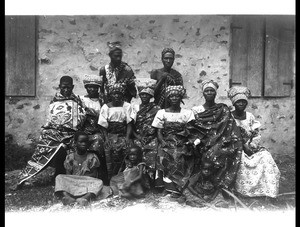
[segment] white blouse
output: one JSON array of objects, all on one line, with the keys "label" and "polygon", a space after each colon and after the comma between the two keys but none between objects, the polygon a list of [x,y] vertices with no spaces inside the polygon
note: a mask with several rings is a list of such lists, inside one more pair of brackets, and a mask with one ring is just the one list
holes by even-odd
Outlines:
[{"label": "white blouse", "polygon": [[111,122],[122,122],[126,121],[127,124],[131,122],[133,119],[135,122],[136,118],[136,114],[132,107],[130,103],[126,102],[124,102],[123,106],[119,107],[108,107],[107,104],[104,104],[101,108],[99,117],[98,122],[98,124],[106,128],[108,128],[108,123]]},{"label": "white blouse", "polygon": [[[242,120],[238,119],[235,119],[237,126],[242,127],[249,135],[256,130],[261,126],[261,123],[255,119],[254,115],[252,113],[248,112],[246,112],[246,119]],[[259,144],[261,139],[261,135],[259,133],[258,135],[254,137],[249,145],[252,147],[256,148]],[[233,116],[234,118],[234,115]]]},{"label": "white blouse", "polygon": [[95,110],[99,115],[101,107],[99,100],[99,98],[92,98],[92,99],[86,96],[80,96],[80,98],[82,101],[85,107],[87,107],[87,108]]},{"label": "white blouse", "polygon": [[162,109],[158,111],[152,123],[152,126],[156,128],[164,128],[164,123],[167,122],[175,122],[186,123],[191,121],[195,119],[194,115],[192,111],[188,109],[184,109],[182,108],[179,113],[167,112],[166,113],[165,109]]}]

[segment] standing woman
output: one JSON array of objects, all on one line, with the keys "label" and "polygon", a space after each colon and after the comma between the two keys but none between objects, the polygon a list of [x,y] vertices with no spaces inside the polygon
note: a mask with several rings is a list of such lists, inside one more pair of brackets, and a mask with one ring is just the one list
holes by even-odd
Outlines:
[{"label": "standing woman", "polygon": [[92,152],[96,154],[100,162],[100,166],[98,168],[98,177],[102,180],[105,185],[108,185],[106,164],[104,150],[103,146],[104,140],[104,136],[100,125],[98,125],[98,120],[101,107],[99,95],[99,90],[101,83],[100,77],[97,75],[85,75],[83,82],[87,93],[86,95],[80,97],[84,106],[86,113],[86,118],[83,125],[82,129],[88,136],[90,144],[89,149]]},{"label": "standing woman", "polygon": [[237,192],[244,196],[252,197],[263,196],[274,198],[278,195],[280,172],[270,153],[266,148],[261,146],[260,143],[261,137],[259,132],[260,122],[256,120],[252,113],[245,111],[248,104],[248,98],[251,94],[249,89],[245,87],[232,87],[228,92],[228,97],[230,98],[235,109],[232,113],[238,126],[241,127],[242,135],[244,144],[243,145],[244,150],[243,150],[240,167],[237,176],[236,184],[235,185]]},{"label": "standing woman", "polygon": [[106,158],[106,162],[108,174],[108,179],[117,174],[120,168],[126,154],[126,148],[132,144],[131,138],[132,134],[132,123],[135,119],[135,113],[129,103],[125,101],[123,101],[125,92],[124,88],[121,84],[117,83],[110,87],[110,92],[112,101],[102,106],[100,112],[98,123],[103,129],[105,141],[104,145],[104,149]]},{"label": "standing woman", "polygon": [[150,100],[154,95],[154,91],[151,87],[147,87],[142,89],[139,93],[142,102],[138,105],[134,106],[134,108],[137,114],[136,116],[136,120],[134,123],[134,127],[133,134],[135,138],[134,141],[138,146],[142,148],[143,154],[143,160],[146,164],[146,168],[147,172],[152,180],[154,180],[155,170],[155,166],[157,151],[157,128],[152,127],[152,123],[155,116],[160,107],[155,104],[154,102],[150,102]]},{"label": "standing woman", "polygon": [[215,98],[217,93],[218,85],[215,81],[211,80],[202,81],[202,89],[205,100],[204,104],[199,106],[193,107],[192,110],[194,113],[196,121],[194,126],[199,132],[200,143],[197,147],[198,157],[196,171],[201,171],[203,159],[204,160],[212,161],[215,174],[212,178],[215,186],[216,190],[220,191],[222,188],[231,190],[234,185],[241,158],[242,148],[242,143],[240,135],[240,131],[235,122],[227,105],[222,103],[215,103]]},{"label": "standing woman", "polygon": [[169,105],[165,96],[167,86],[173,85],[171,86],[178,85],[183,85],[183,81],[182,76],[179,72],[172,68],[175,58],[175,51],[171,48],[164,48],[162,52],[162,54],[161,59],[164,67],[160,69],[156,69],[151,72],[150,74],[150,78],[155,80],[157,81],[156,86],[154,92],[155,103],[162,108],[167,108]]},{"label": "standing woman", "polygon": [[193,169],[193,165],[194,165],[192,152],[187,145],[189,135],[186,130],[188,123],[195,119],[192,111],[190,110],[181,108],[180,104],[185,93],[185,90],[183,86],[179,85],[180,86],[169,86],[166,90],[166,96],[170,102],[170,107],[158,111],[151,126],[158,128],[157,135],[159,143],[157,162],[157,166],[156,187],[163,187],[167,192],[172,193],[172,197],[177,197],[181,196],[182,190],[187,184]]},{"label": "standing woman", "polygon": [[113,101],[110,92],[110,87],[116,83],[123,83],[125,90],[123,95],[124,97],[124,101],[130,103],[132,98],[136,96],[137,92],[135,82],[135,77],[133,71],[130,66],[126,63],[122,61],[123,54],[120,42],[108,42],[109,51],[110,63],[100,68],[99,76],[102,78],[102,83],[100,89],[103,102],[106,103]]}]

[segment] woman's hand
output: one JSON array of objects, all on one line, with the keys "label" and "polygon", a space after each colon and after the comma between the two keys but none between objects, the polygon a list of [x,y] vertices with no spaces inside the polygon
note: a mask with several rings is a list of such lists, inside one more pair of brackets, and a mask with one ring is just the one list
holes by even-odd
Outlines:
[{"label": "woman's hand", "polygon": [[105,139],[104,146],[105,149],[109,149],[107,148],[111,147],[111,142],[109,140]]},{"label": "woman's hand", "polygon": [[162,147],[165,147],[167,144],[168,143],[164,140],[160,140],[162,141],[160,142]]},{"label": "woman's hand", "polygon": [[247,145],[249,144],[244,144],[243,147],[245,153],[249,156],[251,156],[253,154],[252,149]]},{"label": "woman's hand", "polygon": [[125,140],[126,145],[127,147],[131,147],[133,144],[133,143],[132,139],[126,137]]}]

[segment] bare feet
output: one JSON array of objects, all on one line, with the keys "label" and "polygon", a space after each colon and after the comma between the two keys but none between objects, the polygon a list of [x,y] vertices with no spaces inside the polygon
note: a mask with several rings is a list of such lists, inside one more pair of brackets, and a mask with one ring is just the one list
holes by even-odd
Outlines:
[{"label": "bare feet", "polygon": [[83,206],[87,206],[89,203],[87,199],[83,198],[77,198],[76,201],[78,205]]},{"label": "bare feet", "polygon": [[64,196],[62,199],[63,206],[64,205],[74,205],[76,201],[74,198],[68,196]]},{"label": "bare feet", "polygon": [[14,191],[22,189],[23,183],[21,184],[16,183],[8,188],[13,191]]}]

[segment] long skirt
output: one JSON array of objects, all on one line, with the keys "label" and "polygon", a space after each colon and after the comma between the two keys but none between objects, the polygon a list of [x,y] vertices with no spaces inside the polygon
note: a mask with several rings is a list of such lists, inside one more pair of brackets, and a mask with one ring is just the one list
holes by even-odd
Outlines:
[{"label": "long skirt", "polygon": [[64,191],[74,196],[82,196],[88,193],[91,193],[97,196],[99,195],[103,187],[103,183],[102,180],[95,178],[87,176],[69,175],[61,174],[56,177],[55,182],[55,194],[58,195],[60,194],[58,193]]},{"label": "long skirt", "polygon": [[[46,129],[41,132],[41,137],[34,153],[31,158],[27,163],[26,167],[22,170],[19,176],[18,185],[21,185],[25,181],[36,175],[48,166],[52,160],[59,156],[61,160],[56,160],[57,163],[59,161],[63,166],[63,162],[66,154],[66,149],[67,145],[71,144],[74,132],[63,132],[53,129]],[[60,155],[60,153],[65,153],[64,155]]]},{"label": "long skirt", "polygon": [[156,164],[157,154],[158,145],[157,138],[153,138],[151,141],[146,144],[142,143],[141,141],[137,140],[134,141],[135,144],[142,148],[143,154],[143,162],[145,162],[146,166],[146,170],[149,176],[152,180],[154,180],[156,168]]},{"label": "long skirt", "polygon": [[261,150],[253,155],[249,156],[243,152],[241,160],[241,164],[237,175],[235,187],[237,191],[241,194],[245,196],[253,197],[260,196],[276,197],[278,194],[279,184],[280,172],[276,164],[271,155],[265,148],[261,148]]}]

